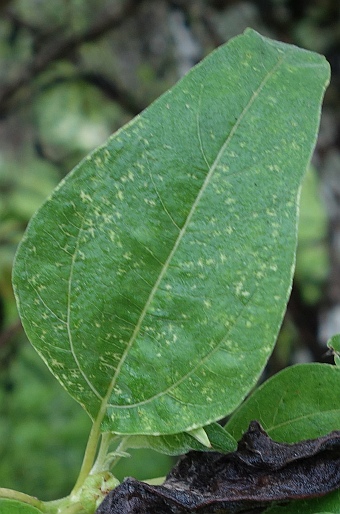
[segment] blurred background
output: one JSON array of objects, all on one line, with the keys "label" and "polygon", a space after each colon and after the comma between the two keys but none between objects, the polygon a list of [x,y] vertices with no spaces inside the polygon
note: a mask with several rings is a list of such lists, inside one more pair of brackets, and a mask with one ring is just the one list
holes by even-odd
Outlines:
[{"label": "blurred background", "polygon": [[[2,487],[16,488],[47,500],[67,495],[78,473],[90,427],[89,419],[79,406],[66,394],[34,352],[21,329],[11,287],[11,270],[15,251],[30,217],[60,180],[85,155],[172,85],[195,64],[217,46],[250,27],[268,36],[325,54],[332,66],[332,82],[326,95],[317,147],[303,186],[297,264],[292,293],[277,345],[266,370],[266,377],[293,363],[312,361],[333,362],[326,348],[327,338],[340,331],[340,5],[339,0],[248,0],[1,0],[0,5],[0,483]],[[120,478],[132,474],[138,478],[154,477],[165,474],[172,464],[171,458],[139,450],[132,459],[122,459],[117,473]]]}]

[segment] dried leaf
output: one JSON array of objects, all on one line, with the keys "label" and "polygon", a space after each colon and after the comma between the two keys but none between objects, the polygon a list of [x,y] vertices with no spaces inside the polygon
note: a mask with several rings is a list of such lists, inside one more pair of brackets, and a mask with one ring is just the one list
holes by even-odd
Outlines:
[{"label": "dried leaf", "polygon": [[129,478],[108,495],[99,508],[96,514],[149,514],[154,511],[158,514],[217,513],[261,512],[273,502],[283,502],[294,499],[304,499],[323,495],[340,487],[340,431],[335,431],[325,436],[293,444],[279,443],[272,440],[261,427],[257,421],[253,421],[239,442],[237,451],[226,454],[214,452],[191,452],[182,457],[170,473],[162,486],[154,486]]}]

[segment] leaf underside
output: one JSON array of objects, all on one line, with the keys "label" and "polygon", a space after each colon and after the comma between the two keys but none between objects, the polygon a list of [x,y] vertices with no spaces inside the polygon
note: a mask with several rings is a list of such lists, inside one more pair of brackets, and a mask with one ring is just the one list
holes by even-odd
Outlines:
[{"label": "leaf underside", "polygon": [[169,434],[191,430],[216,420],[234,410],[256,382],[273,347],[290,290],[296,243],[297,204],[301,180],[310,158],[319,124],[320,104],[329,73],[327,62],[319,55],[261,37],[250,29],[215,51],[170,90],[76,167],[64,180],[31,221],[17,254],[14,272],[14,286],[21,318],[29,339],[66,390],[86,409],[92,419],[105,412],[101,429],[123,434]]}]

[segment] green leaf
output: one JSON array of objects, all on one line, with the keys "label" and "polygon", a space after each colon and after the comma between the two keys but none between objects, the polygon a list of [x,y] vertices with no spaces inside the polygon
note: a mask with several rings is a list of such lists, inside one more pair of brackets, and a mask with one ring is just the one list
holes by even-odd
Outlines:
[{"label": "green leaf", "polygon": [[0,510],[1,514],[41,514],[42,511],[30,505],[15,500],[5,499],[0,499]]},{"label": "green leaf", "polygon": [[201,428],[194,429],[187,432],[189,435],[195,439],[205,447],[207,448],[211,448],[211,443],[205,430],[203,427],[199,427]]},{"label": "green leaf", "polygon": [[318,437],[334,430],[340,430],[340,369],[332,365],[314,363],[296,365],[285,369],[268,380],[251,395],[239,408],[230,419],[225,428],[231,434],[238,440],[247,427],[250,421],[255,419],[259,421],[265,430],[274,440],[291,443],[306,439]]},{"label": "green leaf", "polygon": [[284,506],[275,506],[265,511],[266,514],[340,514],[340,489],[325,496],[308,500],[302,500],[290,502]]},{"label": "green leaf", "polygon": [[220,425],[216,423],[211,424],[204,427],[205,431],[206,432],[210,442],[213,450],[217,451],[226,452],[231,452],[237,449],[237,443],[230,433],[228,433],[226,429]]},{"label": "green leaf", "polygon": [[195,429],[215,421],[234,410],[256,382],[272,350],[290,291],[296,243],[297,205],[301,179],[310,159],[318,128],[321,100],[330,70],[323,56],[264,38],[250,29],[245,33],[219,48],[184,77],[180,82],[87,158],[64,180],[32,220],[18,252],[14,272],[14,285],[20,314],[28,337],[62,385],[87,411],[92,419],[102,420],[102,430],[122,434],[171,434]]},{"label": "green leaf", "polygon": [[328,348],[333,351],[334,355],[334,361],[337,366],[340,366],[340,334],[337,334],[330,338],[330,339],[327,343]]},{"label": "green leaf", "polygon": [[[183,454],[191,450],[202,451],[207,451],[207,446],[188,433],[178,433],[178,434],[159,436],[138,435],[129,437],[126,446],[128,448],[149,448],[168,455],[178,455]],[[230,452],[236,450],[237,444],[235,440],[223,427],[216,423],[213,423],[203,428],[210,443],[210,448],[215,451]]]}]

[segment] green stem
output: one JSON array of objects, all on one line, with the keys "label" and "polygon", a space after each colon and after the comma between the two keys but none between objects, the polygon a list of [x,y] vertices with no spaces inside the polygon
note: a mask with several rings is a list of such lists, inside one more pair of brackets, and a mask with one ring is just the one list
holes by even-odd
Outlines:
[{"label": "green stem", "polygon": [[69,496],[56,500],[49,501],[45,503],[46,507],[46,514],[86,514],[83,506],[78,500],[73,498],[73,502],[70,494]]},{"label": "green stem", "polygon": [[92,469],[92,473],[99,472],[104,470],[104,465],[109,449],[109,447],[112,441],[113,437],[112,433],[107,432],[102,434],[102,437],[96,461]]},{"label": "green stem", "polygon": [[85,512],[81,504],[77,503],[78,504],[69,505],[71,506],[65,507],[65,509],[59,514],[85,514]]},{"label": "green stem", "polygon": [[100,428],[102,419],[102,415],[98,415],[97,418],[93,424],[89,437],[86,448],[82,464],[78,478],[74,487],[70,495],[73,496],[77,494],[83,485],[84,482],[90,473],[95,460],[98,444],[101,434]]},{"label": "green stem", "polygon": [[[78,478],[70,496],[73,497],[77,495],[81,489],[86,479],[89,475],[94,465],[98,446],[101,435],[101,423],[105,415],[107,404],[115,382],[116,374],[113,378],[105,396],[102,401],[96,420],[94,422],[91,430],[86,448],[82,465]],[[107,443],[106,439],[103,442],[104,447]],[[102,458],[102,451],[101,456]]]},{"label": "green stem", "polygon": [[[101,423],[105,415],[106,411],[107,404],[114,385],[114,379],[113,379],[107,392],[106,396],[103,398],[97,417],[94,422],[91,430],[86,448],[82,465],[78,478],[70,496],[76,496],[79,492],[84,483],[86,479],[89,475],[94,464],[98,446],[101,435]],[[103,440],[103,445],[106,445],[106,437],[104,442]]]},{"label": "green stem", "polygon": [[21,492],[16,491],[11,489],[4,488],[0,488],[0,498],[17,500],[18,501],[31,505],[43,512],[46,512],[46,507],[44,503],[36,498]]},{"label": "green stem", "polygon": [[115,451],[116,455],[117,454],[113,461],[112,461],[110,466],[111,470],[116,466],[123,456],[118,454],[120,453],[123,453],[127,448],[128,447],[127,442],[129,438],[129,436],[125,436],[118,446]]}]

